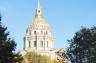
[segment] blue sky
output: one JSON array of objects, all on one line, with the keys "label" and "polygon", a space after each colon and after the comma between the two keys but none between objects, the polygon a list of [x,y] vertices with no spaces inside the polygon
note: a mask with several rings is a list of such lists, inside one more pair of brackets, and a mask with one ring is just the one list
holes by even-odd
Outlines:
[{"label": "blue sky", "polygon": [[[68,47],[68,43],[67,40],[72,38],[75,32],[79,30],[82,27],[80,26],[91,27],[94,25],[96,25],[96,0],[41,0],[41,6],[43,14],[43,18],[49,23],[51,28],[54,35],[54,38],[55,48],[66,48]],[[23,48],[23,38],[27,28],[29,22],[34,18],[35,14],[35,10],[37,6],[37,0],[0,0],[0,11],[3,17],[3,21],[2,19],[3,25],[4,25],[8,27],[8,31],[10,32],[10,37],[11,37],[16,40],[17,45],[17,49],[15,50],[22,50]]]}]

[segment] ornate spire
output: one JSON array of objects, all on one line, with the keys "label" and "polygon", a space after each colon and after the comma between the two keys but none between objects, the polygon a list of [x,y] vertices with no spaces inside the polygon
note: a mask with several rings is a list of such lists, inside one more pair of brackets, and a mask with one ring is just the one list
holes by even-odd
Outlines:
[{"label": "ornate spire", "polygon": [[40,8],[40,0],[38,0],[38,8]]},{"label": "ornate spire", "polygon": [[38,2],[36,10],[36,15],[35,16],[36,18],[41,17],[42,17],[42,11],[40,7],[40,0],[37,0]]}]

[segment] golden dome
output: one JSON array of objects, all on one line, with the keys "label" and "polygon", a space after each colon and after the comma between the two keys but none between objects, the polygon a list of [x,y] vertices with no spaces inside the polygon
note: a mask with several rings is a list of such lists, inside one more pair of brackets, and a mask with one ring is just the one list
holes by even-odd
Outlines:
[{"label": "golden dome", "polygon": [[44,25],[48,25],[48,23],[44,20],[46,19],[40,18],[35,18],[28,24],[31,25],[36,25],[34,24],[39,25],[37,24],[41,25],[40,24]]},{"label": "golden dome", "polygon": [[29,23],[29,27],[31,30],[34,29],[32,30],[36,29],[34,30],[38,29],[42,29],[49,30],[50,32],[49,24],[46,22],[48,21],[44,21],[46,20],[42,18],[42,13],[41,8],[37,8],[36,10],[36,14],[34,19]]},{"label": "golden dome", "polygon": [[24,46],[25,50],[30,50],[28,49],[33,50],[41,50],[39,51],[46,50],[50,50],[53,46],[53,38],[52,33],[50,29],[49,24],[48,25],[47,21],[44,21],[46,20],[42,18],[42,11],[38,3],[38,8],[37,6],[36,11],[35,18],[29,23],[26,33],[24,40],[25,42],[24,41],[25,47]]}]

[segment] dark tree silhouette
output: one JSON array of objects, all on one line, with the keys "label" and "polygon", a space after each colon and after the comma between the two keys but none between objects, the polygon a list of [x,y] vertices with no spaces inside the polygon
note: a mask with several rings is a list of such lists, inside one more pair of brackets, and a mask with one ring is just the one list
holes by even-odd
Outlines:
[{"label": "dark tree silhouette", "polygon": [[22,59],[20,55],[12,53],[15,51],[16,45],[15,41],[13,39],[9,38],[8,34],[9,36],[9,32],[7,32],[7,27],[3,26],[1,22],[1,14],[0,17],[0,63],[16,63],[18,61],[19,63]]},{"label": "dark tree silhouette", "polygon": [[83,28],[79,31],[75,33],[74,37],[70,40],[68,40],[68,41],[70,45],[70,47],[69,47],[67,52],[69,60],[72,62],[70,63],[96,63],[96,27],[95,26],[90,28],[81,27]]}]

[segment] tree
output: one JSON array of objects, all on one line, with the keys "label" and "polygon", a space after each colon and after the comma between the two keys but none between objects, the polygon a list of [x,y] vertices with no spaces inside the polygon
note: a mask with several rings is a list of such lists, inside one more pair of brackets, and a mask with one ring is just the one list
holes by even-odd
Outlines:
[{"label": "tree", "polygon": [[96,63],[96,27],[94,26],[95,27],[87,28],[83,27],[79,30],[81,31],[76,32],[74,36],[71,40],[68,40],[68,41],[70,45],[68,49],[68,52],[67,52],[69,60],[72,62],[70,63]]},{"label": "tree", "polygon": [[35,52],[27,52],[25,56],[24,54],[24,58],[23,56],[24,59],[22,63],[52,63],[52,61],[48,56],[44,55],[40,55]]},{"label": "tree", "polygon": [[[2,26],[1,19],[1,14],[0,17],[0,63],[14,63],[19,62],[21,61],[17,61],[16,58],[17,56],[18,60],[21,60],[21,56],[17,54],[12,53],[15,51],[16,45],[15,41],[13,39],[9,38],[8,34],[9,36],[9,32],[7,32],[7,27]],[[19,59],[19,57],[20,57],[20,58]]]}]

